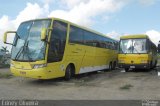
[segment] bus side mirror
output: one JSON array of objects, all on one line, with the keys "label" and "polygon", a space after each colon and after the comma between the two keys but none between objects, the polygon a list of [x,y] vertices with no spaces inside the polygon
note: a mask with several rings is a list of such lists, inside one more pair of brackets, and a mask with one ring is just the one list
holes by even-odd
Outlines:
[{"label": "bus side mirror", "polygon": [[16,31],[8,31],[4,33],[3,41],[5,44],[9,44],[12,45],[12,43],[8,42],[10,43],[7,42],[7,38],[8,34],[12,34],[15,33],[16,35]]},{"label": "bus side mirror", "polygon": [[42,28],[41,33],[41,40],[44,41],[45,41],[47,32],[47,29],[46,28]]}]

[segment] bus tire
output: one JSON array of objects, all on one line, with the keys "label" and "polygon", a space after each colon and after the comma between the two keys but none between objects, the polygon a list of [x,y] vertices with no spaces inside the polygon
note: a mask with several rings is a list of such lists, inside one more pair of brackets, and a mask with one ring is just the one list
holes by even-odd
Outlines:
[{"label": "bus tire", "polygon": [[114,62],[113,65],[112,69],[115,70],[116,66],[116,62]]},{"label": "bus tire", "polygon": [[125,68],[125,72],[129,72],[129,68]]},{"label": "bus tire", "polygon": [[65,80],[69,81],[71,79],[72,75],[72,70],[71,65],[68,65],[65,72]]}]

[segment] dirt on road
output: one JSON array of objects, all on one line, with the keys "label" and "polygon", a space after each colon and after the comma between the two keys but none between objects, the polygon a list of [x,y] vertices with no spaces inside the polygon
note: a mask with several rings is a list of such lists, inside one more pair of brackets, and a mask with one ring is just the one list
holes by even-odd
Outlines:
[{"label": "dirt on road", "polygon": [[87,74],[79,75],[69,81],[65,81],[63,78],[48,80],[38,80],[27,78],[17,77],[11,76],[9,69],[0,69],[0,99],[20,99],[33,100],[31,99],[40,100],[143,100],[145,99],[160,100],[160,76],[158,76],[158,74],[159,68],[146,72],[143,70],[139,70],[128,72],[124,72],[124,70],[120,69],[115,70],[111,71],[103,71],[91,73]]}]

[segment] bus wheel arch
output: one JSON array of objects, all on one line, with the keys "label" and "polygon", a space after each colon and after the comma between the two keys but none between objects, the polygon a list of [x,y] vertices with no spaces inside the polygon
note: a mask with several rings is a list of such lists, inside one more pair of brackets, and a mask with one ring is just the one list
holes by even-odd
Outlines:
[{"label": "bus wheel arch", "polygon": [[75,65],[72,63],[71,63],[67,65],[65,72],[65,80],[70,80],[75,74]]}]

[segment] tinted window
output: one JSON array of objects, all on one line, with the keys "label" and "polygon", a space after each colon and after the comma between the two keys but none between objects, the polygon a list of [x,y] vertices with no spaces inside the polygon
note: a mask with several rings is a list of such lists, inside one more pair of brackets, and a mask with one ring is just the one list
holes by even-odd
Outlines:
[{"label": "tinted window", "polygon": [[105,37],[101,37],[100,43],[101,47],[100,45],[101,48],[106,48],[106,46]]},{"label": "tinted window", "polygon": [[84,39],[85,45],[92,46],[96,46],[96,36],[94,35],[95,34],[87,31],[84,31]]},{"label": "tinted window", "polygon": [[101,36],[96,35],[98,36],[96,37],[98,41],[97,47],[103,48],[107,48],[105,47],[107,46],[105,40],[107,39],[105,37]]},{"label": "tinted window", "polygon": [[83,44],[83,33],[81,29],[73,26],[71,26],[70,29],[70,33],[69,42],[72,43]]},{"label": "tinted window", "polygon": [[53,25],[53,29],[52,31],[50,43],[49,48],[48,58],[48,62],[57,62],[62,60],[63,58],[65,46],[66,41],[67,29],[67,24],[59,21],[54,21]]}]

